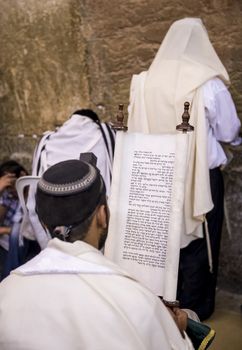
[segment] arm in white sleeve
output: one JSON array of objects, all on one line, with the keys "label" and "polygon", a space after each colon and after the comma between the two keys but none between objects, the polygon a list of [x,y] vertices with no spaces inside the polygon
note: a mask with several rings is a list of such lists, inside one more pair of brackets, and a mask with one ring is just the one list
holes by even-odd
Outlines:
[{"label": "arm in white sleeve", "polygon": [[229,143],[234,143],[238,137],[239,132],[241,124],[236,111],[235,106],[230,93],[225,86],[220,80],[219,83],[224,85],[224,88],[218,90],[214,95],[214,100],[212,104],[213,105],[212,109],[212,113],[207,113],[207,116],[210,126],[213,130],[213,134],[217,140],[222,142]]}]

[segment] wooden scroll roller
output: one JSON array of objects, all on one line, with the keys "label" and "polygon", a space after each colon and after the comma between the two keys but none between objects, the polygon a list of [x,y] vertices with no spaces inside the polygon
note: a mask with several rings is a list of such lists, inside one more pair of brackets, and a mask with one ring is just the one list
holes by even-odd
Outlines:
[{"label": "wooden scroll roller", "polygon": [[[194,128],[193,126],[189,124],[190,115],[189,112],[189,108],[190,104],[189,102],[185,102],[184,105],[184,111],[182,115],[182,123],[176,126],[176,130],[181,131],[184,133],[190,132],[194,130]],[[162,299],[163,301],[166,306],[172,309],[176,307],[179,307],[179,301],[176,300],[172,301],[168,301],[163,298]]]},{"label": "wooden scroll roller", "polygon": [[185,102],[184,105],[184,112],[182,116],[182,123],[176,126],[176,130],[181,131],[184,133],[189,132],[194,130],[194,128],[193,126],[189,124],[190,115],[189,112],[189,108],[190,104],[189,102]]},{"label": "wooden scroll roller", "polygon": [[128,127],[124,125],[124,114],[123,110],[124,106],[123,104],[119,104],[118,111],[116,118],[117,119],[111,122],[111,127],[116,131],[127,131]]},{"label": "wooden scroll roller", "polygon": [[168,301],[164,300],[161,296],[160,298],[166,306],[172,309],[174,308],[178,308],[179,306],[180,305],[178,300],[172,301]]}]

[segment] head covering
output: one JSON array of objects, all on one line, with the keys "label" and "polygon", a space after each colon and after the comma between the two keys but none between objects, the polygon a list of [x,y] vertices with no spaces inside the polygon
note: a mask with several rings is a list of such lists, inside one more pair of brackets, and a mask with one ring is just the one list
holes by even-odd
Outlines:
[{"label": "head covering", "polygon": [[[169,29],[148,71],[145,86],[145,101],[148,118],[148,123],[151,133],[155,130],[163,132],[166,131],[174,132],[174,126],[180,123],[185,100],[192,102],[197,89],[207,81],[216,76],[220,78],[227,84],[229,83],[229,77],[226,70],[214,49],[210,41],[205,27],[200,18],[186,18],[174,22]],[[164,116],[159,118],[157,115]]]},{"label": "head covering", "polygon": [[100,201],[101,197],[106,193],[104,182],[97,167],[96,166],[85,161],[74,159],[76,160],[69,160],[58,163],[45,171],[37,185],[36,200],[36,210],[41,221],[48,227],[54,228],[58,226],[77,226],[87,219],[95,210]]},{"label": "head covering", "polygon": [[[188,101],[191,105],[190,117],[190,124],[195,127],[190,147],[190,154],[186,185],[185,202],[185,229],[187,234],[192,234],[204,219],[204,214],[211,210],[213,206],[210,189],[207,155],[207,136],[204,104],[202,91],[200,87],[208,80],[217,76],[229,85],[229,75],[216,53],[210,41],[206,30],[200,18],[187,18],[174,22],[169,29],[148,71],[140,77],[140,85],[143,89],[137,88],[139,79],[137,75],[133,77],[131,84],[131,97],[133,101],[131,105],[128,123],[129,131],[153,133],[175,133],[176,125],[181,123],[181,118],[184,108],[184,102]],[[139,109],[135,106],[143,104],[145,111],[141,117],[145,120],[140,121]]]}]

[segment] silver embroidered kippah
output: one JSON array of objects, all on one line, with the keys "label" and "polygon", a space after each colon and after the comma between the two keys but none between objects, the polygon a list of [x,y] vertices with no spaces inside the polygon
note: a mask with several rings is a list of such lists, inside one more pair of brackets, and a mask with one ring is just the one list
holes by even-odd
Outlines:
[{"label": "silver embroidered kippah", "polygon": [[97,173],[96,169],[92,166],[90,164],[86,163],[87,164],[89,168],[89,172],[82,178],[74,182],[62,184],[54,184],[47,181],[42,178],[40,180],[38,183],[38,188],[45,192],[49,194],[58,196],[59,195],[69,195],[81,192],[85,190],[90,187],[90,186],[94,181],[96,179]]}]

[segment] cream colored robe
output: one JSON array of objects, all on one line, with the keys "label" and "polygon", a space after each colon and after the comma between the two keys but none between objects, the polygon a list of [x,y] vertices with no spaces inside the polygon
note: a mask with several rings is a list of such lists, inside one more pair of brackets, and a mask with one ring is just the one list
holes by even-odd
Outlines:
[{"label": "cream colored robe", "polygon": [[203,98],[200,87],[207,81],[217,76],[221,78],[225,83],[229,84],[229,78],[225,68],[216,53],[210,41],[206,30],[201,20],[197,18],[186,18],[174,22],[168,31],[148,71],[133,76],[130,91],[130,100],[128,124],[129,131],[134,132],[157,133],[174,133],[177,125],[181,123],[181,118],[184,108],[184,102],[188,101],[191,105],[190,113],[191,117],[190,122],[195,128],[190,145],[190,154],[185,193],[184,215],[185,233],[190,235],[184,245],[193,239],[202,235],[202,224],[206,213],[210,211],[213,207],[211,196],[207,155],[207,141],[205,117],[205,111],[203,103]]},{"label": "cream colored robe", "polygon": [[174,322],[166,308],[157,297],[130,277],[118,267],[108,260],[97,250],[84,242],[65,243],[55,239],[49,242],[48,247],[32,260],[16,270],[0,284],[0,350],[7,350],[113,350],[148,350],[193,349],[189,339],[182,338]]}]

